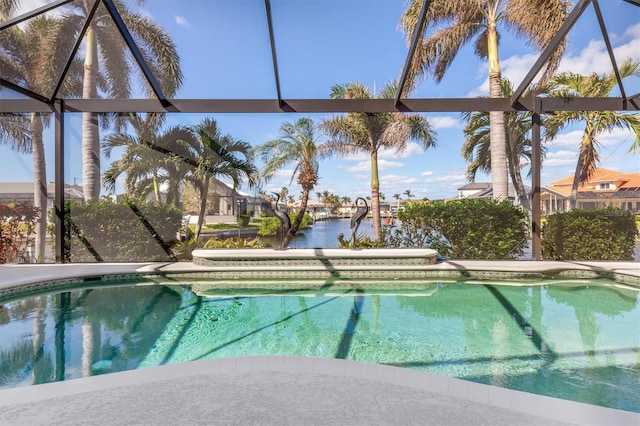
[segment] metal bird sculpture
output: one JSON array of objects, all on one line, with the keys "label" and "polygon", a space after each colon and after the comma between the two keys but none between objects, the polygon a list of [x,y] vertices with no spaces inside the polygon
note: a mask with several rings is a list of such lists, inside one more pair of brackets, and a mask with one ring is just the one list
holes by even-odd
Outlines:
[{"label": "metal bird sculpture", "polygon": [[[356,232],[359,227],[361,222],[366,216],[368,212],[368,206],[366,201],[363,197],[358,197],[355,202],[356,206],[356,211],[351,217],[351,223],[350,221],[352,233],[352,245],[355,249],[356,245]],[[364,204],[364,206],[357,204],[361,199]]]},{"label": "metal bird sculpture", "polygon": [[281,251],[286,249],[285,245],[286,235],[289,231],[291,227],[291,223],[289,215],[285,212],[279,209],[278,204],[281,196],[277,193],[273,193],[276,198],[274,213],[276,217],[277,217],[281,224]]}]

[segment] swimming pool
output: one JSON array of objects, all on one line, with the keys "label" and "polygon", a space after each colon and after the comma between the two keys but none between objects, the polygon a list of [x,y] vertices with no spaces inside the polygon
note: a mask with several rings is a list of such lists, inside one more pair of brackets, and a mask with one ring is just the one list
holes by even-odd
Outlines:
[{"label": "swimming pool", "polygon": [[16,387],[177,362],[247,355],[294,355],[341,358],[411,368],[487,384],[640,413],[640,307],[638,291],[601,279],[586,281],[557,281],[552,284],[510,283],[513,285],[449,283],[391,283],[385,286],[328,285],[321,289],[305,290],[305,282],[281,290],[224,288],[207,282],[184,282],[161,285],[143,280],[136,282],[113,282],[108,286],[78,288],[4,301],[0,313],[0,387]]}]

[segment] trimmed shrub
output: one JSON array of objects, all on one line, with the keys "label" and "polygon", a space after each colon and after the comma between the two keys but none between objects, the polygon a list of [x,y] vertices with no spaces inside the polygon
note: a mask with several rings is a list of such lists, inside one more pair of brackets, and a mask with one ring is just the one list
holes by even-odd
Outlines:
[{"label": "trimmed shrub", "polygon": [[556,213],[546,217],[546,222],[541,230],[542,236],[541,246],[543,258],[549,260],[633,260],[635,240],[639,234],[636,225],[634,215],[624,209],[609,207],[589,210],[574,209],[568,212]]},{"label": "trimmed shrub", "polygon": [[[263,217],[260,223],[259,229],[257,232],[258,235],[263,237],[274,236],[278,235],[281,230],[281,224],[277,217],[270,216],[268,217]],[[305,213],[299,229],[299,231],[307,229],[310,229],[313,223],[313,219],[309,213]],[[292,224],[296,219],[298,213],[293,213],[289,215]]]},{"label": "trimmed shrub", "polygon": [[479,199],[464,199],[446,202],[439,201],[431,202],[414,202],[406,204],[404,209],[398,212],[400,227],[387,234],[386,241],[388,246],[397,247],[427,247],[437,250],[441,256],[458,259],[515,259],[522,255],[528,243],[528,218],[524,210],[507,200],[500,201]]},{"label": "trimmed shrub", "polygon": [[257,234],[260,236],[273,236],[280,232],[281,226],[280,221],[275,217],[263,217],[260,223],[259,230],[258,228]]},{"label": "trimmed shrub", "polygon": [[67,232],[65,256],[67,261],[74,262],[135,262],[176,260],[171,249],[177,242],[182,220],[182,212],[173,206],[160,203],[148,203],[141,201],[128,199],[117,203],[106,200],[94,200],[83,203],[71,201],[65,203],[65,219]]},{"label": "trimmed shrub", "polygon": [[239,215],[238,219],[237,221],[239,226],[243,227],[247,227],[248,226],[250,222],[251,216],[247,214],[243,214],[245,215]]}]

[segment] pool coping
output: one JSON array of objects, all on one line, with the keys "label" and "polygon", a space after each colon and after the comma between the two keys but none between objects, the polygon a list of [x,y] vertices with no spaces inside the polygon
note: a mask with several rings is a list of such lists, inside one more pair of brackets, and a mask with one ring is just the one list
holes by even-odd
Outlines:
[{"label": "pool coping", "polygon": [[[104,263],[48,264],[0,264],[0,299],[18,293],[38,292],[88,281],[94,285],[106,284],[115,280],[142,279],[200,279],[238,282],[242,280],[258,282],[272,280],[288,281],[301,280],[308,282],[315,280],[324,280],[329,283],[339,280],[365,286],[368,280],[384,279],[393,280],[404,280],[459,281],[484,283],[503,280],[608,278],[628,288],[640,289],[640,262],[579,262],[557,261],[508,261],[451,260],[419,265],[386,264],[382,265],[349,265],[333,266],[324,264],[304,265],[273,264],[257,266],[223,266],[197,265],[191,262]],[[295,249],[280,253],[295,257]]]}]

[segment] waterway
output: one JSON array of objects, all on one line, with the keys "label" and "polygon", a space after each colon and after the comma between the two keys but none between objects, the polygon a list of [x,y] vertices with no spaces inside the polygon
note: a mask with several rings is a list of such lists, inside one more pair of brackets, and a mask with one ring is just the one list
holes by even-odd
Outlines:
[{"label": "waterway", "polygon": [[[339,248],[339,242],[338,237],[341,233],[346,241],[351,239],[350,219],[332,219],[328,220],[316,221],[311,229],[303,231],[299,231],[297,236],[289,245],[290,248]],[[372,239],[373,235],[373,227],[371,219],[364,219],[361,223],[356,234],[360,237],[368,236]]]}]

